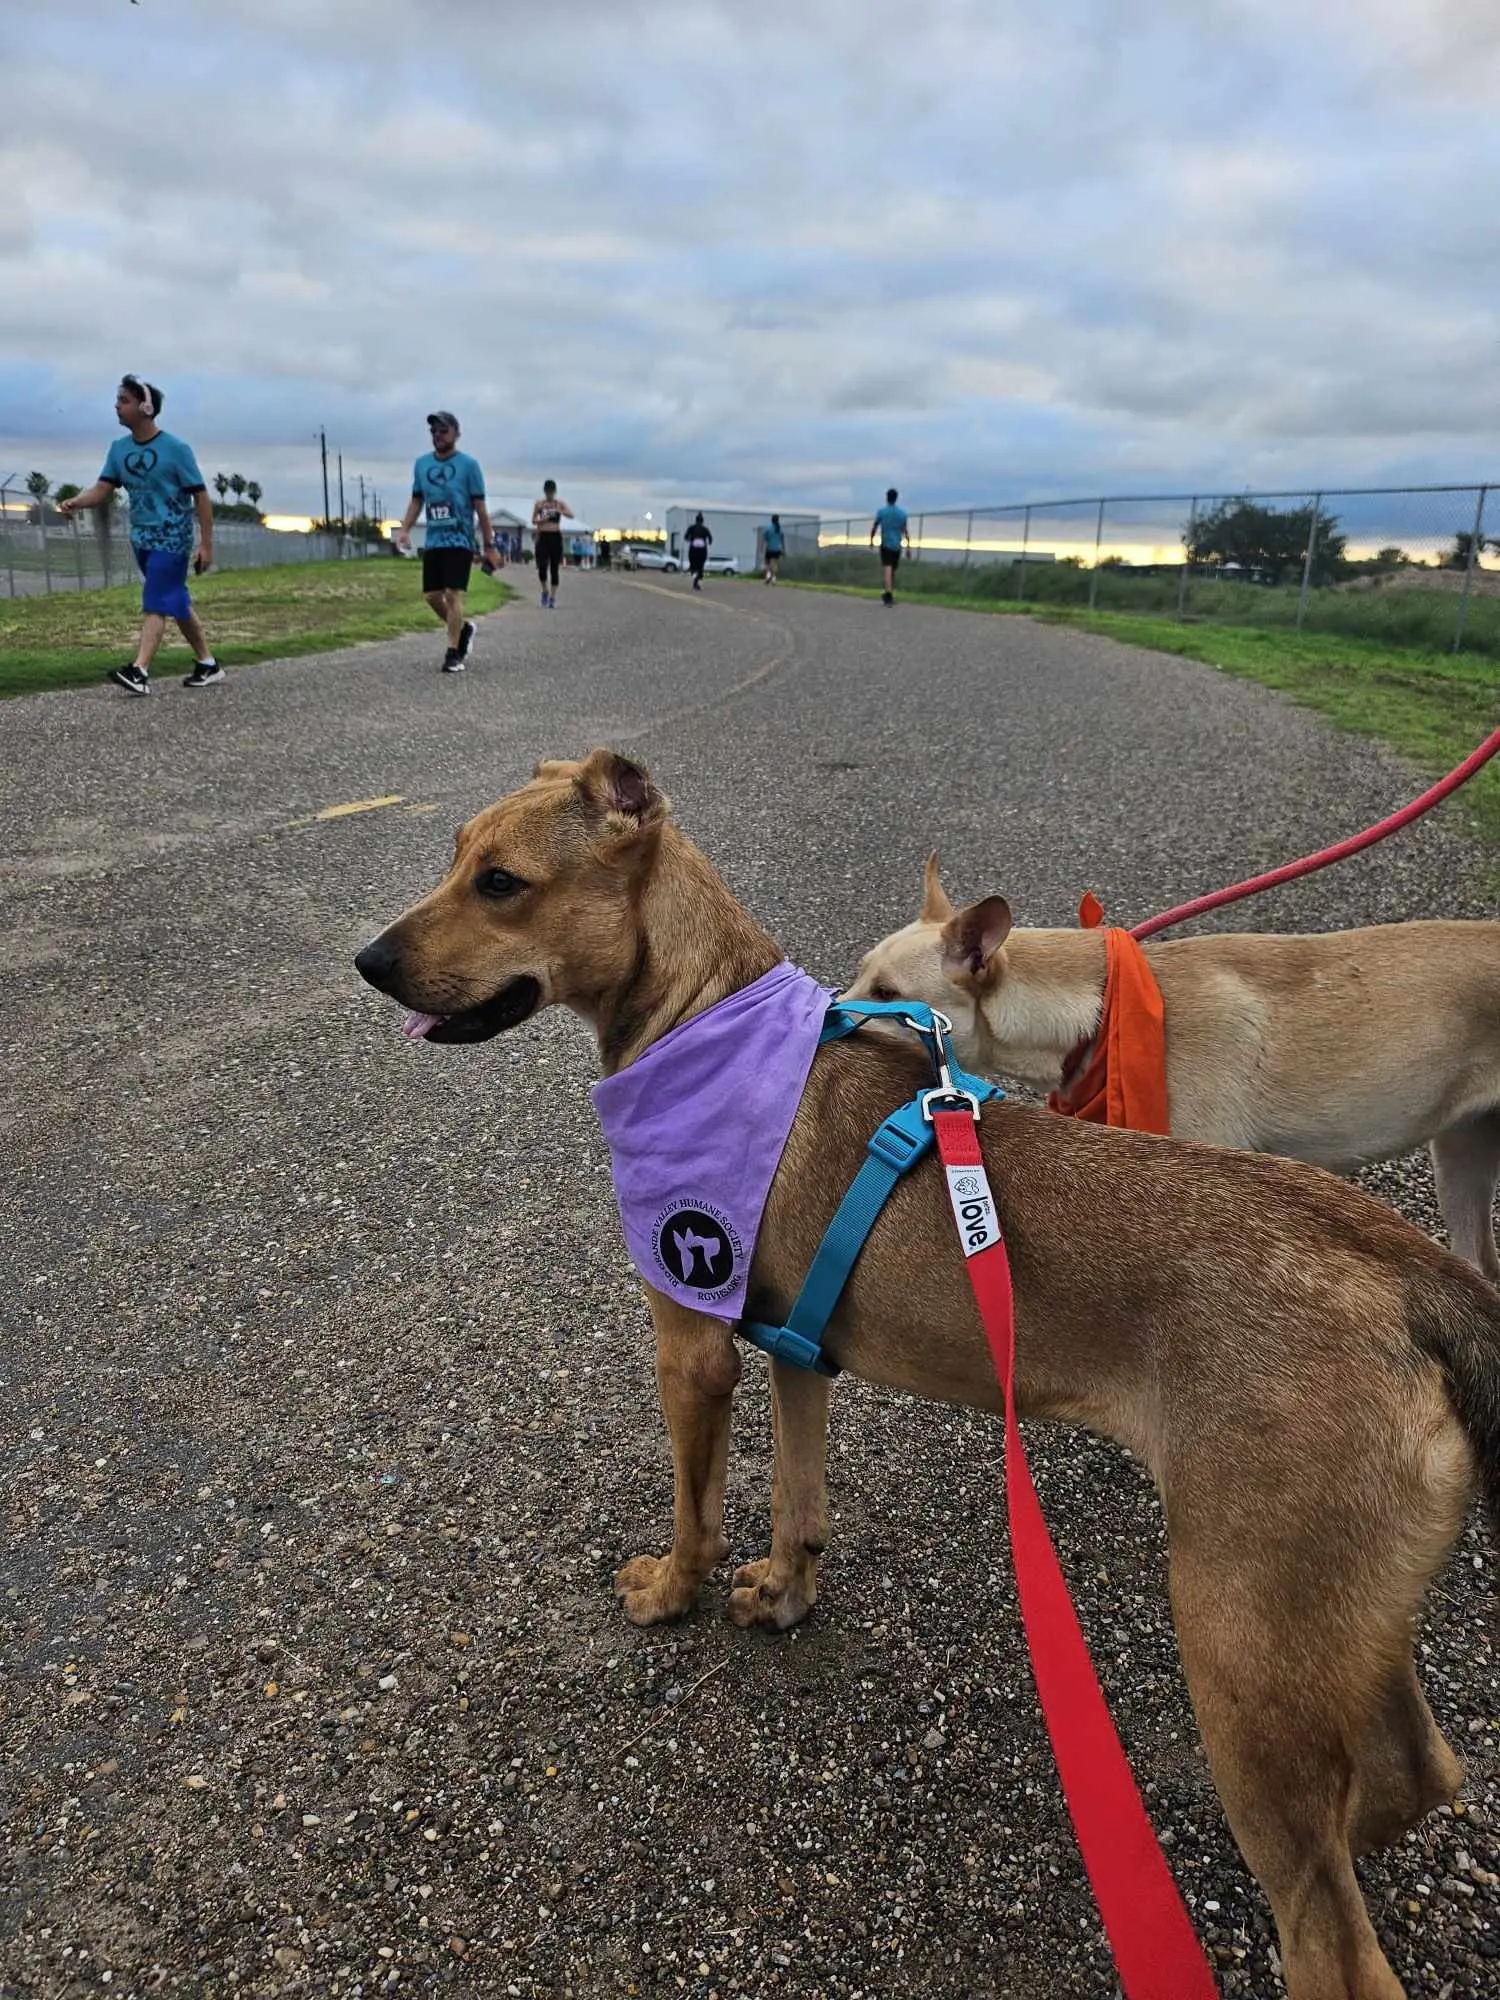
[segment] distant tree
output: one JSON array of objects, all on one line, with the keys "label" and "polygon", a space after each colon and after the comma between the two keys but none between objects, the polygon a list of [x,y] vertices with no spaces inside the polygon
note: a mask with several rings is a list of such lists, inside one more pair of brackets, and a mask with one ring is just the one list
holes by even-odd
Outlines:
[{"label": "distant tree", "polygon": [[246,490],[247,482],[243,475],[237,472],[230,476],[229,484],[236,497],[236,504],[240,502]]},{"label": "distant tree", "polygon": [[263,492],[262,486],[257,481],[251,480],[246,482],[245,493],[251,505],[258,511]]},{"label": "distant tree", "polygon": [[[1474,539],[1471,531],[1460,530],[1455,533],[1453,547],[1442,559],[1440,566],[1463,571],[1469,564],[1469,551]],[[1481,535],[1475,549],[1475,560],[1482,556],[1487,547],[1500,552],[1500,538],[1487,538]]]},{"label": "distant tree", "polygon": [[27,475],[25,483],[27,490],[39,504],[47,499],[50,489],[50,481],[47,475],[39,471],[33,471]]},{"label": "distant tree", "polygon": [[1321,582],[1342,563],[1348,538],[1339,532],[1337,519],[1310,506],[1281,510],[1243,498],[1227,498],[1209,511],[1192,517],[1181,536],[1191,564],[1209,566],[1236,566],[1266,572],[1277,582],[1302,570],[1310,537],[1316,528],[1313,575]]},{"label": "distant tree", "polygon": [[1397,546],[1392,545],[1383,547],[1377,551],[1376,562],[1381,568],[1393,568],[1409,566],[1411,559],[1404,550]]},{"label": "distant tree", "polygon": [[230,481],[227,475],[219,471],[214,477],[213,484],[219,496],[221,503],[225,501],[225,497],[230,489]]},{"label": "distant tree", "polygon": [[76,496],[82,490],[77,484],[70,482],[65,482],[57,486],[52,497],[56,503],[61,503]]}]

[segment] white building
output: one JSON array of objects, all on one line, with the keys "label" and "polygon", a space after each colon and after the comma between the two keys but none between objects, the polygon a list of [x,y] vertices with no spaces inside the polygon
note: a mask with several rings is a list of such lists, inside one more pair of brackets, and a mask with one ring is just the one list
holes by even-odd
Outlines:
[{"label": "white building", "polygon": [[685,532],[700,510],[713,536],[711,552],[715,557],[734,555],[741,573],[751,573],[763,566],[763,533],[773,511],[779,512],[786,548],[790,553],[800,546],[815,552],[821,523],[819,515],[785,509],[732,507],[715,505],[693,506],[676,505],[667,510],[664,523],[669,552],[686,564]]}]

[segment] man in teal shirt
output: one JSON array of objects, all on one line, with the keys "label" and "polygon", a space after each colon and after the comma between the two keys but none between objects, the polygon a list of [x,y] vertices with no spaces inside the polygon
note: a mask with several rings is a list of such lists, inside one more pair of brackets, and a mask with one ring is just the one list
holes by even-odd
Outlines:
[{"label": "man in teal shirt", "polygon": [[[150,665],[163,637],[167,618],[174,619],[194,650],[195,665],[183,686],[201,688],[225,681],[192,605],[187,583],[190,558],[195,574],[207,571],[213,560],[213,516],[203,478],[190,446],[157,426],[163,392],[134,375],[123,377],[114,403],[117,417],[130,434],[113,442],[97,482],[60,506],[66,516],[107,504],[123,486],[130,502],[129,539],[143,579],[141,636],[133,663],[112,669],[108,676],[132,695],[150,695]],[[195,522],[199,548],[193,556]]]},{"label": "man in teal shirt", "polygon": [[909,552],[910,544],[907,512],[899,506],[897,489],[891,487],[886,494],[886,504],[875,511],[869,542],[872,547],[879,533],[883,571],[883,604],[892,606],[895,573],[901,559],[904,544]]},{"label": "man in teal shirt", "polygon": [[486,504],[484,474],[475,458],[457,449],[460,424],[450,411],[436,411],[427,418],[433,448],[414,462],[412,494],[396,537],[399,546],[410,548],[410,531],[420,512],[426,515],[423,557],[423,590],[430,607],[447,628],[448,646],[441,670],[446,673],[463,672],[471,654],[476,628],[464,615],[464,599],[469,583],[474,552],[474,521],[477,514],[483,538],[485,568],[492,568],[498,557]]}]

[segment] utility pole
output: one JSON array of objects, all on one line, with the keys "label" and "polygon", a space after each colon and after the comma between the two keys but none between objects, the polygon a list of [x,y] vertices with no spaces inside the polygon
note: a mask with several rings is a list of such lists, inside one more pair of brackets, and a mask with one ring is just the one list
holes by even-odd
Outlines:
[{"label": "utility pole", "polygon": [[341,532],[345,530],[346,524],[345,499],[342,460],[342,454],[340,451],[337,455],[337,475],[340,504],[339,524]]},{"label": "utility pole", "polygon": [[327,527],[330,517],[326,432],[320,427],[319,435],[321,452],[324,507],[323,524]]},{"label": "utility pole", "polygon": [[360,503],[360,518],[362,525],[368,523],[365,495],[365,482],[364,475],[359,475]]}]

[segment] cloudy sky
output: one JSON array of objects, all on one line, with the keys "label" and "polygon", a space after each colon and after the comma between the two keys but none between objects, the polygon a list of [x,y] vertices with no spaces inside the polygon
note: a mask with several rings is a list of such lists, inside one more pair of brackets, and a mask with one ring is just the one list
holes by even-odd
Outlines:
[{"label": "cloudy sky", "polygon": [[546,473],[601,526],[678,499],[862,508],[890,481],[922,507],[1067,494],[1496,477],[1500,463],[1500,11],[1491,0],[1051,0],[829,0],[807,7],[570,0],[53,0],[0,10],[0,466],[90,479],[113,432],[112,388],[126,366],[167,389],[166,423],[194,442],[205,465],[260,478],[273,511],[318,507],[317,427],[397,503],[430,407],[456,408],[494,494],[531,494]]}]

